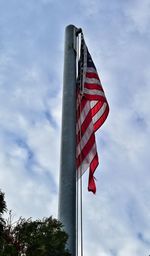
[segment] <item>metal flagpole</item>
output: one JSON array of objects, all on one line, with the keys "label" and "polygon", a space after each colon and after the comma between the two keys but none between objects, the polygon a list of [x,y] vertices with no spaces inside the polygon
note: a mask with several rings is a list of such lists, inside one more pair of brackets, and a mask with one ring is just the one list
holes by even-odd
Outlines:
[{"label": "metal flagpole", "polygon": [[62,123],[61,148],[60,178],[59,197],[59,219],[62,223],[66,232],[67,232],[69,236],[68,243],[68,248],[72,256],[76,256],[76,54],[75,47],[77,27],[70,25],[66,27],[65,34],[65,43],[64,66],[63,94],[63,100]]}]

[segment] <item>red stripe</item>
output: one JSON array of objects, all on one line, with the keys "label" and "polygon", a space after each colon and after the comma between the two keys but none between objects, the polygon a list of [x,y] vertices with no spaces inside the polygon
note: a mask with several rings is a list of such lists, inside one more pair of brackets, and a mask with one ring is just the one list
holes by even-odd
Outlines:
[{"label": "red stripe", "polygon": [[100,110],[103,105],[105,101],[104,100],[102,101],[97,101],[97,104],[94,105],[91,110],[92,117]]},{"label": "red stripe", "polygon": [[100,95],[96,95],[86,94],[85,92],[84,96],[85,94],[86,99],[91,101],[92,100],[105,101],[105,97]]},{"label": "red stripe", "polygon": [[95,78],[99,80],[100,81],[99,77],[97,73],[89,72],[87,70],[86,75],[86,77],[89,78]]},{"label": "red stripe", "polygon": [[77,164],[78,162],[77,166],[79,167],[79,166],[84,160],[87,156],[91,150],[95,142],[95,137],[94,132],[89,139],[86,145],[85,145],[77,159]]},{"label": "red stripe", "polygon": [[87,156],[91,150],[95,142],[95,136],[93,132],[89,139],[87,143],[82,150],[80,154],[77,158],[77,168],[78,168]]},{"label": "red stripe", "polygon": [[90,83],[92,84],[89,83],[86,83],[85,82],[84,87],[91,90],[95,89],[103,92],[103,89],[101,85],[95,83],[95,84]]},{"label": "red stripe", "polygon": [[93,175],[99,163],[97,152],[96,154],[92,161],[91,160],[90,169],[90,170]]},{"label": "red stripe", "polygon": [[89,126],[90,123],[92,122],[91,109],[90,109],[88,114],[85,118],[80,128],[80,131],[79,129],[76,139],[77,137],[77,141],[80,141],[80,137],[83,136]]},{"label": "red stripe", "polygon": [[88,187],[88,191],[90,191],[94,193],[95,195],[96,191],[96,186],[95,182],[94,173],[99,163],[98,161],[98,157],[97,152],[95,156],[93,159],[90,164],[89,177]]},{"label": "red stripe", "polygon": [[94,131],[96,132],[102,125],[105,121],[109,113],[109,107],[107,104],[105,112],[103,114],[100,119],[99,118],[95,124],[94,122]]}]

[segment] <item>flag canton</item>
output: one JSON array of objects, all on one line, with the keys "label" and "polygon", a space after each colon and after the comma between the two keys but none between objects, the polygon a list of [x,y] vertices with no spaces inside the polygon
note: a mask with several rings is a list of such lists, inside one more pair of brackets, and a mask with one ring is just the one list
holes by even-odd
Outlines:
[{"label": "flag canton", "polygon": [[91,57],[90,53],[89,52],[87,48],[87,68],[94,68],[96,71],[96,68]]},{"label": "flag canton", "polygon": [[[78,71],[77,84],[77,88],[79,88],[82,92],[83,90],[83,69],[85,72],[85,75],[88,71],[88,68],[93,68],[97,74],[97,71],[91,56],[85,43],[84,38],[81,43],[81,51],[80,58],[78,64]],[[86,65],[86,69],[84,70],[84,65],[85,67]]]}]

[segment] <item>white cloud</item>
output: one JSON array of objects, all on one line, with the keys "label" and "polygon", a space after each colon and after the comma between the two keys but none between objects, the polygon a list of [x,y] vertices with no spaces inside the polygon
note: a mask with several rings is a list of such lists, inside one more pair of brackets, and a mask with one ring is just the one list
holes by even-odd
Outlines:
[{"label": "white cloud", "polygon": [[0,3],[1,42],[0,47],[0,99],[1,103],[0,114],[0,177],[1,188],[5,192],[8,208],[13,210],[17,216],[32,217],[36,218],[51,215],[57,216],[59,169],[61,117],[63,62],[63,39],[64,24],[75,23],[84,29],[87,41],[94,60],[101,74],[101,78],[110,106],[110,114],[105,124],[97,134],[97,141],[100,158],[100,165],[95,175],[97,179],[97,192],[96,197],[87,192],[88,172],[83,176],[84,190],[84,196],[83,200],[85,251],[87,256],[94,252],[94,256],[119,256],[130,255],[134,256],[149,255],[148,247],[150,242],[149,229],[150,218],[149,211],[150,206],[149,193],[149,135],[150,131],[149,114],[149,36],[149,1],[135,1],[123,3],[118,1],[83,1],[74,3],[64,0],[59,4],[51,1],[41,0],[35,5],[35,0],[29,2],[12,1],[7,7],[5,3]]}]

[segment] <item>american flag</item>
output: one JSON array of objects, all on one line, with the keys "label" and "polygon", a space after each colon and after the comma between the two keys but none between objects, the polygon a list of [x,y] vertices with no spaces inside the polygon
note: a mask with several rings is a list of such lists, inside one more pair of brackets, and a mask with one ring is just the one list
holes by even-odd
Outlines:
[{"label": "american flag", "polygon": [[82,34],[81,45],[81,50],[80,55],[78,75],[77,84],[77,114],[76,129],[76,133],[77,139],[76,137],[77,144],[76,157],[78,177],[80,177],[89,167],[89,175],[88,190],[94,193],[96,192],[96,187],[95,182],[94,173],[99,163],[96,145],[95,136],[95,132],[99,129],[106,119],[108,115],[109,111],[109,107],[100,81],[96,68],[93,62],[84,40],[83,36]]}]

